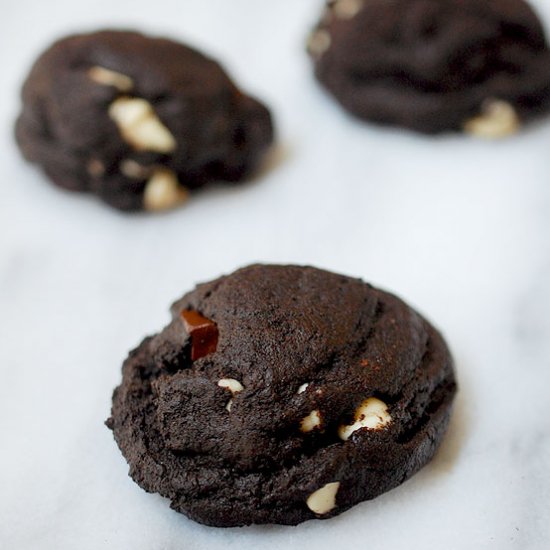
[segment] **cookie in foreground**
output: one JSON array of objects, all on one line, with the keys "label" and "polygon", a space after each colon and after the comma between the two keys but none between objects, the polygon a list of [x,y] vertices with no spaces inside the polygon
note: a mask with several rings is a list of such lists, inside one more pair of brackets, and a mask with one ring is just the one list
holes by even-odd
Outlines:
[{"label": "cookie in foreground", "polygon": [[497,138],[515,134],[524,122],[548,112],[550,105],[550,53],[542,25],[534,12],[524,0],[332,0],[327,3],[323,16],[309,38],[308,48],[318,80],[349,112],[368,121],[399,126],[430,134],[448,131],[464,131],[480,137]]},{"label": "cookie in foreground", "polygon": [[434,455],[447,428],[456,387],[452,358],[441,335],[423,318],[395,296],[356,279],[310,267],[253,265],[195,288],[172,306],[172,321],[161,333],[145,339],[129,356],[123,366],[122,384],[114,391],[111,417],[107,422],[130,468],[130,475],[143,489],[166,496],[174,509],[199,522],[224,527],[266,523],[295,524],[314,518],[329,518],[398,486],[424,466]]},{"label": "cookie in foreground", "polygon": [[266,107],[240,91],[217,62],[189,47],[164,38],[153,38],[135,32],[107,30],[64,38],[51,46],[35,63],[22,89],[22,111],[16,123],[17,142],[26,159],[41,166],[52,181],[62,188],[96,194],[105,202],[118,209],[160,211],[185,203],[190,192],[212,181],[240,181],[252,172],[273,140],[272,119]]}]

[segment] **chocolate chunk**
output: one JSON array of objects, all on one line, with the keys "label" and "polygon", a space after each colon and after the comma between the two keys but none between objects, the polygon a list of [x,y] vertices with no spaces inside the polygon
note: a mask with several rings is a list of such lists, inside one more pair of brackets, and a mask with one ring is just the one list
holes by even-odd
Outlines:
[{"label": "chocolate chunk", "polygon": [[190,310],[185,310],[181,312],[181,316],[185,325],[185,328],[191,337],[192,348],[191,349],[191,360],[195,361],[216,351],[218,340],[218,329],[216,324],[212,321],[206,318],[196,311]]}]

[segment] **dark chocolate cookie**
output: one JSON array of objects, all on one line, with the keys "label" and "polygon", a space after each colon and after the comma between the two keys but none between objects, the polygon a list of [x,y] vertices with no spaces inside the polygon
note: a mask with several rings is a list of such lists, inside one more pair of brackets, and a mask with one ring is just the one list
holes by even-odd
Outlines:
[{"label": "dark chocolate cookie", "polygon": [[296,524],[309,519],[332,517],[362,501],[376,497],[404,482],[432,458],[446,430],[456,387],[451,356],[441,336],[427,321],[396,297],[358,280],[309,267],[254,265],[197,287],[172,306],[173,321],[158,335],[145,339],[124,363],[122,383],[114,392],[112,414],[107,423],[130,466],[130,475],[143,489],[169,497],[173,508],[202,523],[217,526],[236,526],[257,523]]},{"label": "dark chocolate cookie", "polygon": [[378,123],[395,125],[427,133],[462,130],[484,137],[502,137],[516,132],[522,122],[545,112],[550,108],[550,54],[541,23],[524,0],[333,0],[328,3],[321,21],[310,36],[308,48],[313,61],[317,78],[345,108],[358,117]]},{"label": "dark chocolate cookie", "polygon": [[22,94],[23,108],[16,125],[16,138],[25,157],[41,166],[56,184],[67,189],[95,193],[111,206],[123,210],[162,210],[185,202],[189,192],[211,181],[238,181],[249,174],[273,139],[272,121],[268,110],[261,103],[245,95],[235,86],[219,64],[187,46],[162,38],[151,38],[135,32],[103,31],[90,34],[72,36],[56,42],[35,63],[23,87]]}]

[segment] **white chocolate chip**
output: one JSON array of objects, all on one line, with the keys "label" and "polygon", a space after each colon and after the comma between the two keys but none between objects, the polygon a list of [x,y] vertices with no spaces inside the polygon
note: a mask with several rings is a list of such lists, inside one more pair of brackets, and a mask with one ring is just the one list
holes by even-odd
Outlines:
[{"label": "white chocolate chip", "polygon": [[222,388],[230,390],[232,394],[240,392],[244,390],[244,388],[240,382],[234,379],[222,379],[218,381],[218,386]]},{"label": "white chocolate chip", "polygon": [[151,177],[145,186],[143,202],[145,209],[151,211],[160,211],[170,209],[182,204],[187,200],[189,193],[187,189],[179,184],[178,180],[174,172],[166,169],[156,169]]},{"label": "white chocolate chip", "polygon": [[321,515],[328,513],[336,506],[336,495],[339,490],[340,482],[332,482],[325,485],[310,495],[307,500],[306,503],[309,509],[315,513]]},{"label": "white chocolate chip", "polygon": [[[222,388],[227,389],[232,392],[233,397],[237,393],[243,391],[244,389],[243,385],[238,381],[234,379],[228,379],[222,379],[218,381],[218,386]],[[225,409],[229,412],[232,410],[233,399],[230,399],[226,405]]]},{"label": "white chocolate chip", "polygon": [[98,159],[93,158],[88,161],[86,166],[86,170],[91,177],[98,178],[104,175],[105,171],[105,166],[103,162]]},{"label": "white chocolate chip", "polygon": [[342,19],[351,19],[357,15],[361,9],[363,4],[363,0],[338,0],[332,7],[333,11],[337,18]]},{"label": "white chocolate chip", "polygon": [[521,125],[519,118],[513,106],[507,102],[499,100],[488,100],[482,107],[482,114],[469,120],[464,125],[464,131],[474,136],[486,139],[492,139],[508,137],[518,132]]},{"label": "white chocolate chip", "polygon": [[173,135],[157,116],[151,104],[146,100],[139,98],[120,97],[109,106],[109,115],[116,124],[125,141],[131,145],[137,150],[150,151],[162,153],[168,153],[174,151],[177,145]]},{"label": "white chocolate chip", "polygon": [[152,168],[148,167],[144,167],[137,162],[131,159],[123,159],[119,164],[119,169],[122,174],[129,178],[138,180],[142,180],[146,178],[151,175]]},{"label": "white chocolate chip", "polygon": [[355,412],[355,421],[350,425],[341,425],[338,429],[338,434],[341,439],[345,441],[356,431],[363,428],[374,430],[381,429],[393,420],[388,412],[387,405],[382,401],[374,397],[370,397],[363,401],[359,407]]},{"label": "white chocolate chip", "polygon": [[298,388],[297,393],[298,394],[304,393],[309,385],[309,383],[304,383]]},{"label": "white chocolate chip", "polygon": [[112,86],[123,92],[127,92],[131,91],[134,85],[133,80],[129,77],[121,73],[104,68],[100,66],[93,66],[88,71],[88,77],[95,82],[101,85]]},{"label": "white chocolate chip", "polygon": [[315,31],[310,35],[307,46],[308,50],[313,57],[319,58],[330,48],[332,40],[331,41],[331,36],[328,31],[321,29]]},{"label": "white chocolate chip", "polygon": [[310,414],[301,420],[300,426],[300,430],[305,433],[309,432],[321,426],[322,420],[319,410],[313,410]]}]

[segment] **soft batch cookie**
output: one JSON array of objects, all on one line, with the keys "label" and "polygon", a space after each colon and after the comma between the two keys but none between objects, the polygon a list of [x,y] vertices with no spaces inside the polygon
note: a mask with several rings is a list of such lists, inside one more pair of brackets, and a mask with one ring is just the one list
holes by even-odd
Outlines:
[{"label": "soft batch cookie", "polygon": [[153,38],[135,32],[107,31],[71,36],[55,43],[35,63],[23,87],[22,94],[23,108],[16,125],[17,141],[25,157],[41,166],[52,181],[63,188],[94,193],[113,207],[123,210],[163,210],[184,203],[190,192],[212,181],[240,181],[252,171],[274,138],[271,117],[266,107],[237,88],[218,63],[189,47],[164,38]]},{"label": "soft batch cookie", "polygon": [[529,5],[523,0],[334,0],[328,2],[321,20],[310,36],[308,46],[318,80],[347,110],[359,117],[373,122],[400,126],[427,133],[462,130],[483,137],[501,137],[515,133],[523,122],[547,111],[550,105],[550,54],[541,23]]},{"label": "soft batch cookie", "polygon": [[456,386],[452,360],[443,338],[430,324],[398,298],[359,280],[309,267],[254,265],[195,288],[172,306],[172,322],[158,334],[145,339],[123,364],[122,382],[113,395],[112,415],[107,423],[130,467],[130,475],[143,489],[166,496],[174,509],[203,524],[226,527],[258,523],[296,524],[312,518],[328,518],[399,485],[425,465],[435,453],[447,427]]}]

